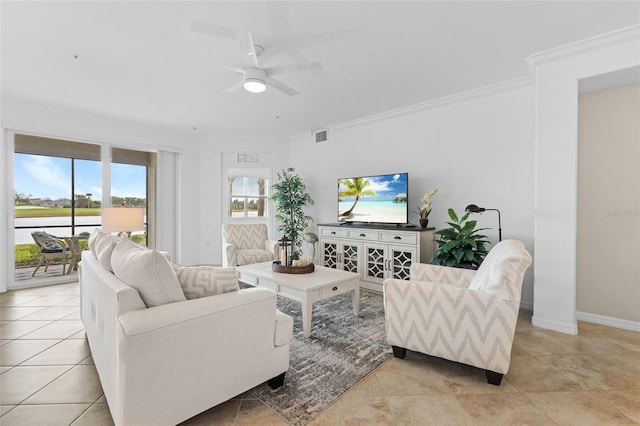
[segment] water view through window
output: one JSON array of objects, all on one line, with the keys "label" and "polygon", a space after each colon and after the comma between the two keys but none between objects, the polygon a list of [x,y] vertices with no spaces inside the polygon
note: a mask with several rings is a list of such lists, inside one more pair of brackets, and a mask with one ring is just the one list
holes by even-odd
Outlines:
[{"label": "water view through window", "polygon": [[[31,267],[39,261],[40,255],[34,243],[32,232],[42,231],[60,238],[89,233],[101,226],[102,188],[101,161],[88,160],[42,155],[15,153],[14,156],[15,254],[16,269],[23,267]],[[111,199],[114,206],[142,207],[146,209],[147,197],[147,167],[140,165],[111,163]],[[143,230],[132,237],[143,244],[147,241]],[[86,248],[86,241],[80,241],[82,248]]]}]

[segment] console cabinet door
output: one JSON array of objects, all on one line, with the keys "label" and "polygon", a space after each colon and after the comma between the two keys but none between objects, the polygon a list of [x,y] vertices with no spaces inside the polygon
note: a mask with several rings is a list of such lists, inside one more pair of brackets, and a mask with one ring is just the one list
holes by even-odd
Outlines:
[{"label": "console cabinet door", "polygon": [[375,282],[381,284],[387,276],[388,262],[388,245],[384,244],[368,243],[364,243],[364,280]]},{"label": "console cabinet door", "polygon": [[409,278],[410,267],[413,262],[418,262],[417,255],[417,251],[415,247],[399,246],[389,245],[389,255],[390,257],[389,262],[390,268],[388,277],[404,280],[408,280]]},{"label": "console cabinet door", "polygon": [[338,240],[326,239],[322,239],[320,245],[321,265],[329,268],[336,269],[340,269],[340,248],[341,242]]},{"label": "console cabinet door", "polygon": [[329,239],[323,239],[321,242],[321,264],[326,267],[343,270],[356,273],[359,273],[360,269],[361,243],[353,241],[345,240],[345,241]]},{"label": "console cabinet door", "polygon": [[361,269],[360,266],[360,259],[361,243],[350,241],[343,241],[341,249],[341,265],[343,270],[350,272],[359,273]]}]

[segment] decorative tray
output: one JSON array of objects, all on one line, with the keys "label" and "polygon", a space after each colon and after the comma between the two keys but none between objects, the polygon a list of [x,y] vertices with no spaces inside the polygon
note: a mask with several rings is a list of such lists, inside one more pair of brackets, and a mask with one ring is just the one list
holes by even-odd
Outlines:
[{"label": "decorative tray", "polygon": [[309,273],[313,272],[315,268],[313,263],[303,266],[283,266],[280,261],[274,261],[272,264],[272,270],[279,273],[298,274],[302,274]]}]

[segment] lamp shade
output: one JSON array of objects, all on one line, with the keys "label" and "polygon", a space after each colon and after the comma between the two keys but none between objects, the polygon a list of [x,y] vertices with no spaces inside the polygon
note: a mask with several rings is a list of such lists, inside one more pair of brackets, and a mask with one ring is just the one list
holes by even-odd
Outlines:
[{"label": "lamp shade", "polygon": [[102,208],[102,230],[109,232],[125,232],[140,231],[145,229],[144,220],[144,208],[115,207],[113,208]]}]

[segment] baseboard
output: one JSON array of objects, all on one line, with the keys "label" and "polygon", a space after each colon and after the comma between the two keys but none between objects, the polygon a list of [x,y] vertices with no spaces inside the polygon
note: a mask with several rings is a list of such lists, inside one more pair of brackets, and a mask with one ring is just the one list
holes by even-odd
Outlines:
[{"label": "baseboard", "polygon": [[577,319],[581,321],[598,324],[631,331],[640,332],[640,322],[633,321],[616,318],[600,315],[590,313],[580,312],[576,312]]},{"label": "baseboard", "polygon": [[532,318],[532,325],[543,328],[564,333],[566,334],[577,335],[578,333],[577,327],[577,323],[569,323],[546,319],[534,315]]}]

